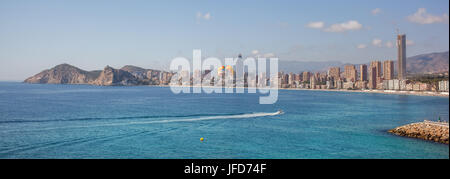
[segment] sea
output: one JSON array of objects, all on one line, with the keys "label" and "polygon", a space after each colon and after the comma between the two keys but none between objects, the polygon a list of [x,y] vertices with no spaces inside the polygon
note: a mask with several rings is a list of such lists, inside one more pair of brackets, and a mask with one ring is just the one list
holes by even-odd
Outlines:
[{"label": "sea", "polygon": [[[111,86],[28,84],[17,82],[0,82],[0,158],[39,159],[83,159],[87,158],[152,159],[288,159],[428,159],[449,159],[449,145],[393,135],[386,131],[405,124],[426,120],[449,120],[449,97],[442,97],[384,94],[326,91],[292,90],[279,90],[278,101],[274,104],[259,104],[259,98],[268,94],[253,93],[231,94],[220,93],[175,94],[167,87],[137,86]],[[281,109],[284,113],[278,114]]]}]

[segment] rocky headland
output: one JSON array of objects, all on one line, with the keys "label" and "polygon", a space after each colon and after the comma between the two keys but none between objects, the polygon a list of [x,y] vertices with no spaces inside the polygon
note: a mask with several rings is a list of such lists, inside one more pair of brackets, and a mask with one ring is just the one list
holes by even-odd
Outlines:
[{"label": "rocky headland", "polygon": [[90,71],[86,71],[68,64],[61,64],[47,70],[45,70],[31,77],[28,78],[23,82],[28,83],[53,84],[86,84],[104,86],[124,86],[147,85],[167,85],[174,73],[148,69],[127,65],[120,69],[115,69],[107,65],[103,70]]}]

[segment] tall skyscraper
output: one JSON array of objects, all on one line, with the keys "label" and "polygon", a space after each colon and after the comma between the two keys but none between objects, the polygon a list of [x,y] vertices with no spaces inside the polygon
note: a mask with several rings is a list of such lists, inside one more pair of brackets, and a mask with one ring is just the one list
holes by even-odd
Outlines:
[{"label": "tall skyscraper", "polygon": [[361,65],[360,66],[360,81],[367,81],[367,65],[363,64]]},{"label": "tall skyscraper", "polygon": [[388,60],[383,62],[383,78],[386,80],[390,80],[394,79],[394,62],[392,60]]},{"label": "tall skyscraper", "polygon": [[406,79],[406,35],[404,34],[400,35],[399,34],[397,38],[398,56],[398,79]]},{"label": "tall skyscraper", "polygon": [[347,65],[346,64],[344,73],[346,81],[349,82],[351,81],[354,82],[357,80],[357,73],[356,69],[354,65]]},{"label": "tall skyscraper", "polygon": [[371,66],[369,70],[369,83],[368,87],[371,89],[375,89],[377,86],[377,80],[376,75],[377,77],[377,71],[376,67],[372,66]]}]

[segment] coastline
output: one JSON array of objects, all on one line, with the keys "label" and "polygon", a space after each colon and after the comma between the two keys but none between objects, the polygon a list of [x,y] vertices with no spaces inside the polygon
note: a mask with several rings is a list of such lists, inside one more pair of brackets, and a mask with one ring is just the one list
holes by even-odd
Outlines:
[{"label": "coastline", "polygon": [[[450,93],[446,92],[442,92],[422,91],[405,91],[383,90],[358,90],[336,89],[315,89],[293,88],[278,88],[278,90],[293,90],[314,91],[336,92],[342,92],[363,93],[370,93],[381,94],[402,95],[406,95],[425,96],[444,97],[448,98]],[[161,87],[171,87],[171,85],[133,85],[136,86]],[[188,86],[182,85],[180,86],[175,86],[178,87],[195,87],[214,88],[219,88],[215,86]],[[256,87],[230,87],[233,88],[244,88],[253,89]],[[96,86],[98,85],[86,84],[67,84],[70,85],[89,85]],[[258,88],[256,89],[260,89],[269,90],[274,88]],[[19,83],[30,84],[34,84],[36,83],[16,82]],[[65,84],[58,84],[61,85],[67,85]],[[6,82],[8,81],[0,81],[2,82]],[[16,83],[14,82],[8,82],[10,83]],[[226,88],[231,88],[229,87],[223,87]]]},{"label": "coastline", "polygon": [[[336,89],[314,89],[294,88],[278,88],[278,90],[289,90],[310,91],[315,91],[336,92],[343,92],[364,93],[374,93],[381,94],[402,95],[406,95],[425,96],[446,97],[448,98],[450,93],[446,92],[442,92],[422,91],[403,91],[383,90],[356,90]],[[218,88],[220,87],[210,86],[175,86],[178,87],[195,87],[214,88]],[[166,87],[172,87],[169,85],[155,85],[153,86]],[[258,89],[262,89],[267,90],[272,89],[274,88],[255,88]],[[230,87],[233,88],[248,88],[246,87]],[[254,87],[250,87],[250,89],[254,89]],[[226,88],[231,88],[229,87],[223,87]]]},{"label": "coastline", "polygon": [[382,90],[359,90],[333,89],[310,89],[292,88],[281,88],[279,89],[286,90],[297,90],[316,91],[321,91],[340,92],[345,92],[364,93],[372,93],[385,94],[402,95],[406,95],[425,96],[430,96],[445,97],[449,97],[449,93],[447,92],[442,92],[422,91],[402,91]]}]

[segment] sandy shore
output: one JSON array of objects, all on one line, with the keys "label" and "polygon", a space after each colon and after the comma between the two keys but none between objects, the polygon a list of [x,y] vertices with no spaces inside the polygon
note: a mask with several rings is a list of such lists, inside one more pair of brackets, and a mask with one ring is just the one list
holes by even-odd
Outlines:
[{"label": "sandy shore", "polygon": [[449,93],[447,92],[441,92],[421,91],[403,91],[383,90],[347,90],[343,89],[339,90],[335,89],[310,89],[292,88],[281,88],[279,89],[286,90],[298,90],[317,91],[326,91],[343,92],[347,92],[366,93],[376,93],[387,94],[404,95],[408,95],[427,96],[434,96],[445,97],[449,97]]},{"label": "sandy shore", "polygon": [[[386,94],[403,95],[407,95],[426,96],[450,97],[448,92],[442,92],[422,91],[404,91],[384,90],[356,90],[336,89],[314,89],[294,88],[277,88],[280,90],[292,90],[313,91],[318,91],[339,92],[345,92],[366,93],[373,93]],[[202,86],[205,88],[217,88],[219,87],[211,86]],[[159,85],[162,87],[171,87],[168,85]],[[271,88],[257,88],[259,89],[263,89],[267,90]],[[189,86],[178,86],[181,87],[191,87]],[[232,87],[235,88],[245,88],[243,87]],[[254,89],[252,87],[248,89]]]}]

